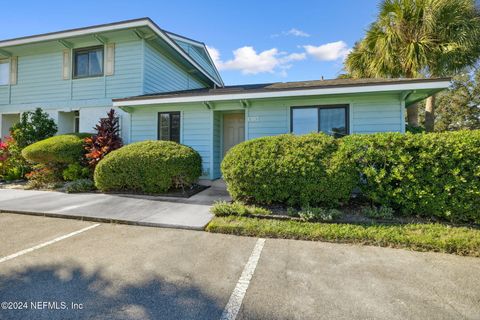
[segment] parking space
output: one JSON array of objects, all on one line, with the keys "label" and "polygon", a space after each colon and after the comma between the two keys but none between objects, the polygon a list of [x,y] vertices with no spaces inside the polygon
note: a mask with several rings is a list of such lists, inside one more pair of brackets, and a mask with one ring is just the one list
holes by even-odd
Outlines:
[{"label": "parking space", "polygon": [[65,219],[46,219],[43,217],[19,215],[0,213],[0,244],[0,257],[6,256],[14,253],[48,241],[83,228],[93,224],[94,223]]},{"label": "parking space", "polygon": [[444,319],[480,319],[480,259],[443,254],[413,252],[395,249],[341,244],[287,240],[266,241],[266,243],[238,319]]},{"label": "parking space", "polygon": [[[0,302],[28,302],[27,310],[0,309],[0,319],[220,319],[223,312],[226,319],[266,319],[401,319],[410,318],[433,319],[478,319],[480,314],[480,268],[479,259],[440,254],[411,252],[402,250],[300,241],[267,239],[260,248],[258,239],[215,234],[198,231],[181,230],[110,224],[97,224],[74,220],[7,214],[0,214],[1,258],[66,235],[71,235],[56,242],[0,263]],[[238,312],[224,313],[225,309],[239,304]],[[78,234],[70,234],[93,227]]]}]

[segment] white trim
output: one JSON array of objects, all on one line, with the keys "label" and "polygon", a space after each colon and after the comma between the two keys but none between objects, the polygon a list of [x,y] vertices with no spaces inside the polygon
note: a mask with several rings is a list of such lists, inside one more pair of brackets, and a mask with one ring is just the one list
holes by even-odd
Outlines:
[{"label": "white trim", "polygon": [[167,31],[164,31],[169,37],[175,40],[178,40],[195,46],[204,48],[203,47],[204,43],[194,40],[185,38],[180,35],[176,35],[171,33]]},{"label": "white trim", "polygon": [[148,99],[142,98],[123,101],[113,101],[113,106],[117,107],[137,105],[146,105],[176,103],[201,102],[206,101],[221,101],[245,99],[279,98],[305,96],[343,94],[382,92],[394,91],[413,90],[438,89],[444,89],[449,87],[450,81],[431,81],[427,82],[417,83],[395,84],[364,85],[345,87],[322,88],[310,89],[276,91],[272,92],[260,92],[213,95],[205,95],[185,97],[159,98],[154,98]]},{"label": "white trim", "polygon": [[236,285],[222,313],[220,320],[235,320],[240,310],[245,296],[261,255],[266,239],[259,238],[256,243],[248,260]]},{"label": "white trim", "polygon": [[114,31],[122,29],[137,28],[146,26],[153,30],[157,35],[173,48],[185,59],[199,70],[203,74],[218,86],[223,86],[222,82],[220,83],[210,76],[206,71],[184,52],[184,50],[177,44],[164,32],[160,29],[151,21],[147,19],[133,21],[102,26],[80,29],[82,30],[74,30],[42,35],[34,36],[18,39],[0,41],[0,47],[4,47],[41,42],[61,39],[105,32]]}]

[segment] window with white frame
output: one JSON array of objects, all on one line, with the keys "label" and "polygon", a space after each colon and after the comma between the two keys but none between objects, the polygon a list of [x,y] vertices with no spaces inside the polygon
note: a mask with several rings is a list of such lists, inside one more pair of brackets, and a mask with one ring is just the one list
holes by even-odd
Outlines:
[{"label": "window with white frame", "polygon": [[8,85],[10,82],[10,61],[8,60],[0,60],[0,85]]}]

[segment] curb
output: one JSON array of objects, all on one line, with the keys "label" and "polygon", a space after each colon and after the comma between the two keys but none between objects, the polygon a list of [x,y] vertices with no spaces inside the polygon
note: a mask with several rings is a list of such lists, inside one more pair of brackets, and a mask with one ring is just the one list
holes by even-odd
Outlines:
[{"label": "curb", "polygon": [[66,219],[86,221],[105,223],[116,224],[132,225],[137,226],[152,227],[161,228],[178,229],[198,231],[204,231],[208,223],[201,227],[195,227],[180,225],[157,223],[116,219],[92,217],[81,215],[75,215],[77,216],[61,214],[45,212],[38,212],[15,210],[9,210],[0,209],[0,213],[7,213],[27,215]]}]

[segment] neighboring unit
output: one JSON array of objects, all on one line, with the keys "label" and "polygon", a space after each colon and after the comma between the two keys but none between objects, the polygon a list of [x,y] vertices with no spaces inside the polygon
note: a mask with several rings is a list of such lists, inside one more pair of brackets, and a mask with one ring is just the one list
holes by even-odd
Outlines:
[{"label": "neighboring unit", "polygon": [[203,178],[214,179],[221,177],[220,164],[225,154],[232,146],[245,140],[263,136],[290,133],[301,134],[320,131],[339,137],[349,134],[393,131],[404,132],[406,107],[448,87],[449,79],[345,79],[231,86],[225,86],[203,43],[161,30],[149,18],[135,20],[10,40],[0,41],[0,94],[1,132],[4,137],[13,123],[17,121],[21,112],[41,107],[57,121],[60,133],[77,131],[89,132],[110,107],[115,107],[120,114],[122,135],[126,143],[154,139],[172,140],[190,146],[199,152],[202,158]]},{"label": "neighboring unit", "polygon": [[[140,19],[14,39],[0,41],[0,122],[2,137],[8,135],[9,128],[19,119],[20,113],[40,107],[48,112],[58,123],[59,133],[78,132],[90,132],[99,119],[112,107],[112,99],[135,95],[218,86],[224,86],[203,44],[162,30],[148,18]],[[122,132],[124,138],[128,143],[130,115],[120,111]]]}]

